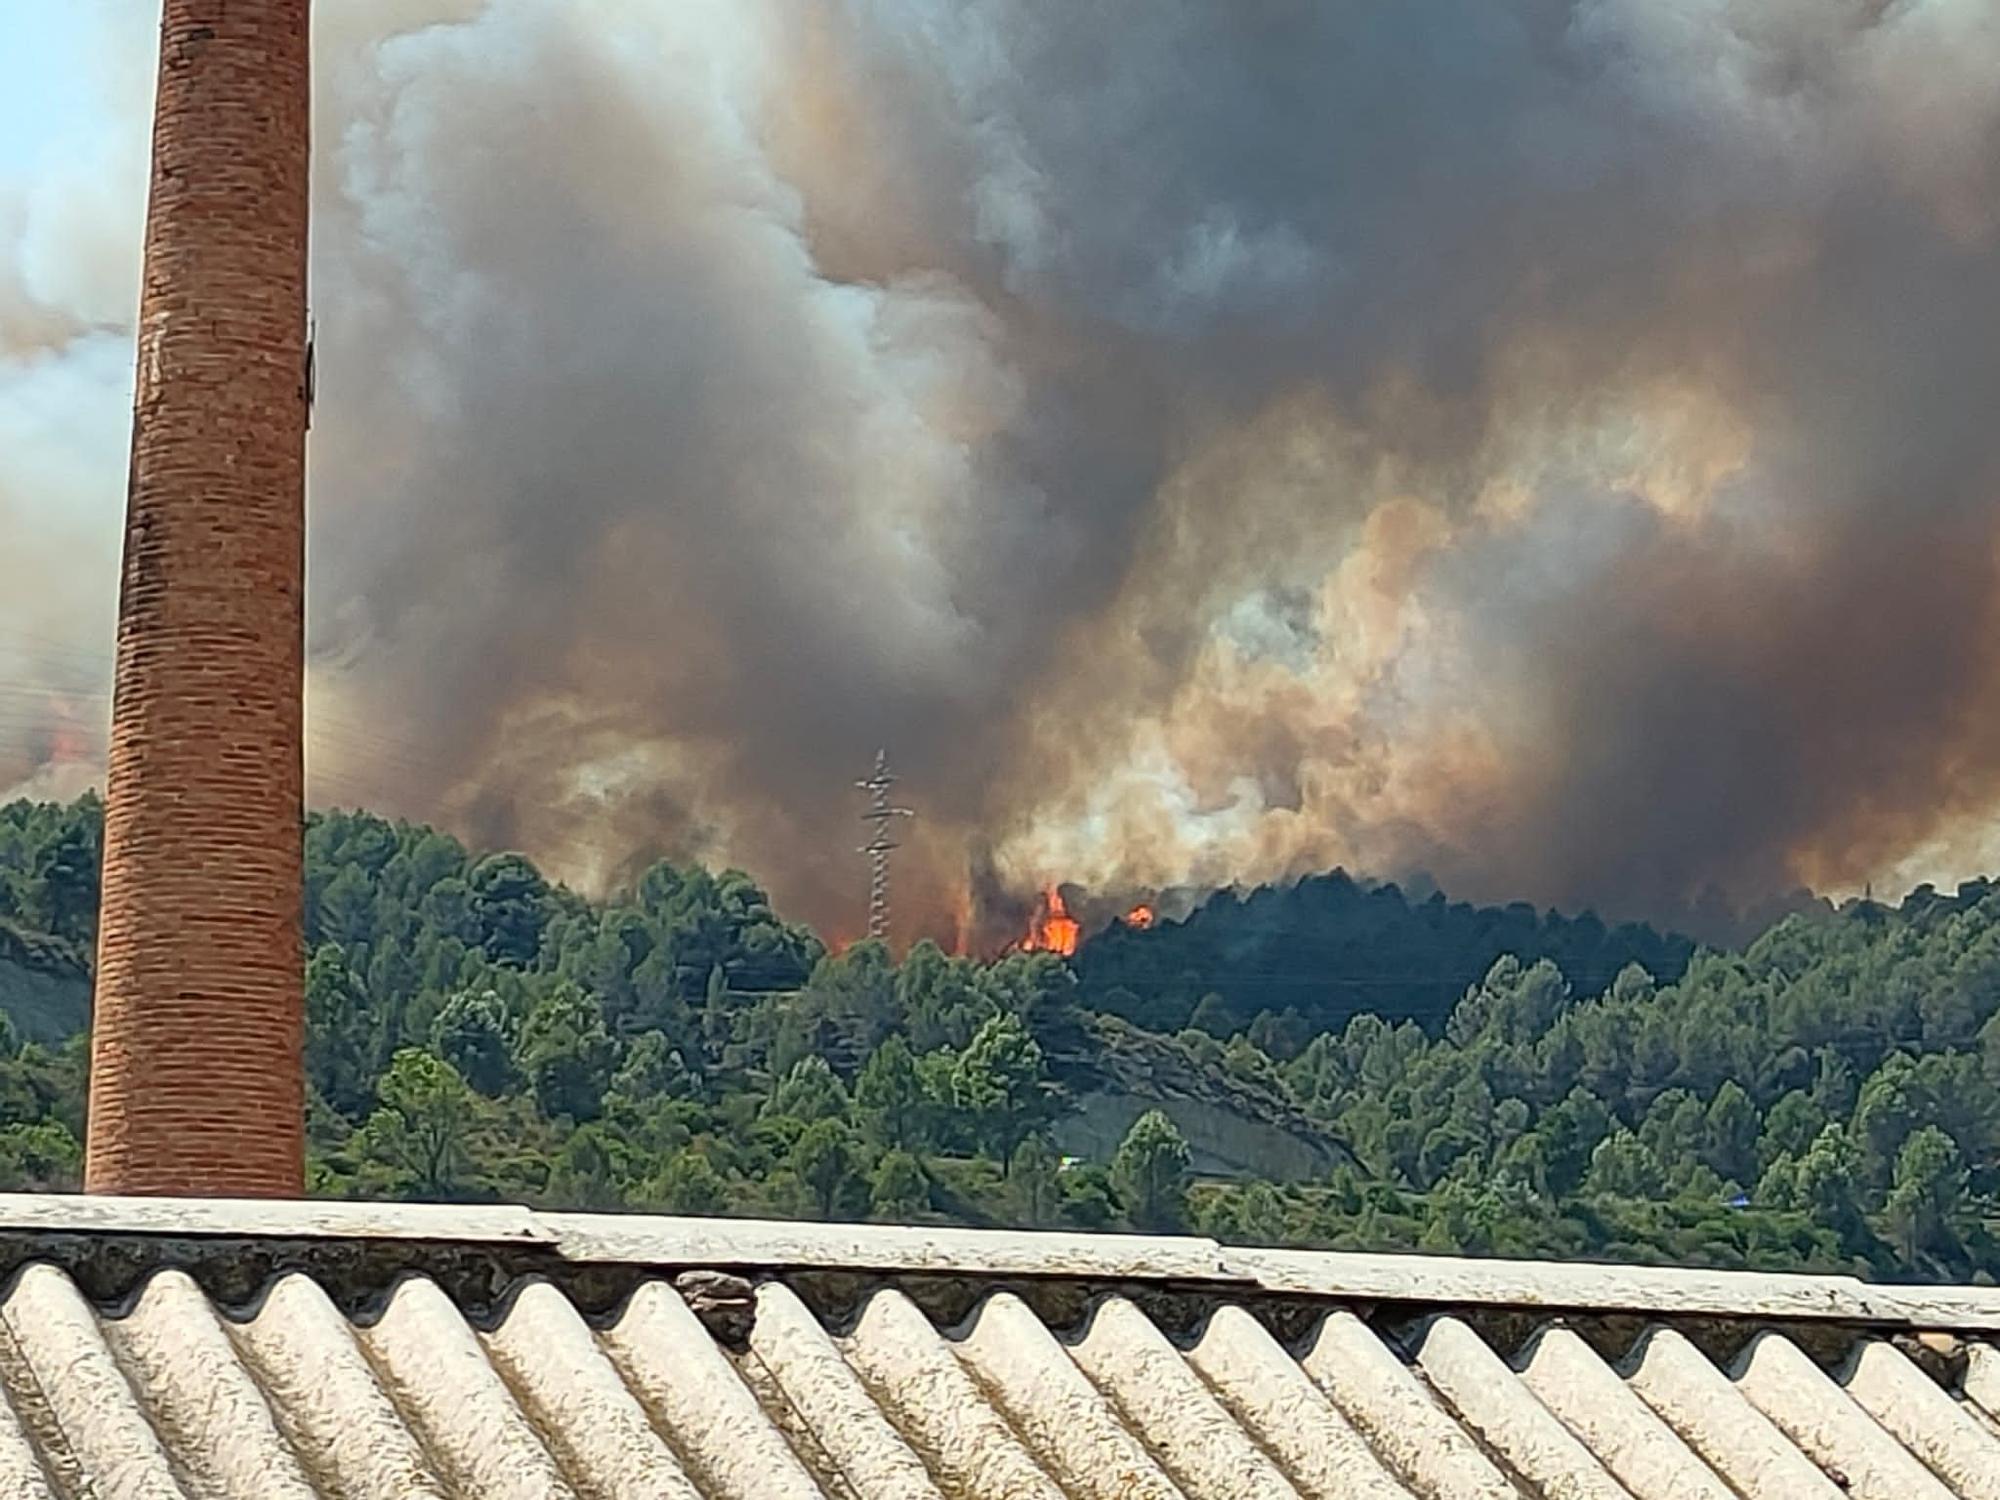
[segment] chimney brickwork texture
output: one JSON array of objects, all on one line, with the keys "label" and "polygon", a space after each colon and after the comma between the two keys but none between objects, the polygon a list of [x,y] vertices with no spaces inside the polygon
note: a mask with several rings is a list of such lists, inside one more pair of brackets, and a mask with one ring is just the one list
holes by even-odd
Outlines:
[{"label": "chimney brickwork texture", "polygon": [[85,1169],[86,1191],[155,1195],[296,1196],[303,1194],[302,787],[305,388],[310,90],[309,0],[164,0],[119,620]]}]

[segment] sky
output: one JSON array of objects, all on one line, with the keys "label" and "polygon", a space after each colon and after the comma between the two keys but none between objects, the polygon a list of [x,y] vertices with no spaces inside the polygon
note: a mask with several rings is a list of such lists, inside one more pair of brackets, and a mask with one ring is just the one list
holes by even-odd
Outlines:
[{"label": "sky", "polygon": [[[898,934],[987,944],[1058,880],[1114,911],[1135,897],[1347,868],[1467,895],[1696,923],[1796,890],[1888,890],[2000,869],[2000,433],[2000,13],[1986,0],[1410,0],[1393,7],[1129,0],[1055,9],[1033,0],[350,0],[317,8],[314,283],[321,398],[310,448],[309,775],[312,799],[434,821],[602,888],[658,856],[741,864],[836,938],[866,909],[855,780],[886,745],[918,812],[898,856]],[[101,774],[156,8],[142,0],[30,6],[9,8],[0,95],[0,795],[70,796]]]},{"label": "sky", "polygon": [[0,70],[6,88],[0,91],[0,169],[13,181],[29,175],[46,156],[56,153],[105,123],[87,76],[87,60],[93,22],[77,8],[21,5],[11,6],[7,21],[11,48]]}]

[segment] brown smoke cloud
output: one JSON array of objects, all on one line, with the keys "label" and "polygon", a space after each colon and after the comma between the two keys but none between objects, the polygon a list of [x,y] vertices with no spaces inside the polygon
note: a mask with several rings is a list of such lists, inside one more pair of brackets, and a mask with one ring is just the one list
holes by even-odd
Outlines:
[{"label": "brown smoke cloud", "polygon": [[922,814],[896,867],[902,928],[947,936],[1053,879],[1112,892],[1276,878],[1339,862],[1378,875],[1430,874],[1455,893],[1674,918],[1699,899],[1965,873],[2000,858],[1994,580],[2000,434],[2000,24],[1986,0],[1434,0],[1383,8],[903,1],[372,0],[322,17],[317,305],[322,382],[313,453],[313,754],[316,795],[444,821],[600,881],[657,852],[743,864],[799,915],[851,934],[863,891],[853,779],[886,744]]}]

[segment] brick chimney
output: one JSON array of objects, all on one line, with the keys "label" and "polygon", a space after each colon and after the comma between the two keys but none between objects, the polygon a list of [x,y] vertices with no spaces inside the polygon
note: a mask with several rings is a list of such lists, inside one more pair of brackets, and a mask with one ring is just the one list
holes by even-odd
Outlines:
[{"label": "brick chimney", "polygon": [[119,619],[85,1173],[87,1192],[164,1195],[297,1196],[303,1195],[302,750],[304,449],[308,398],[306,289],[308,213],[310,0],[164,0]]}]

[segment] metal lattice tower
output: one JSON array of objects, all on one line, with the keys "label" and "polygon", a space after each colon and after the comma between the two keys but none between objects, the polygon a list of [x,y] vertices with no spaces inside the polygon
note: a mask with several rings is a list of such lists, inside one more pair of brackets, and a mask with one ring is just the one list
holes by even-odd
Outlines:
[{"label": "metal lattice tower", "polygon": [[861,815],[863,822],[871,826],[873,836],[858,850],[869,858],[870,885],[867,934],[870,939],[887,940],[889,929],[888,855],[899,845],[888,836],[894,819],[915,817],[913,810],[890,805],[889,793],[897,778],[889,771],[886,750],[878,750],[872,776],[857,782],[856,786],[870,794],[867,808]]}]

